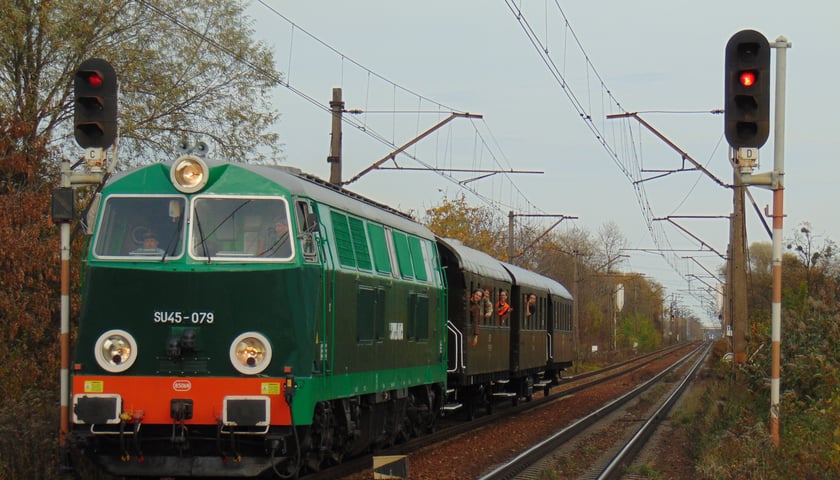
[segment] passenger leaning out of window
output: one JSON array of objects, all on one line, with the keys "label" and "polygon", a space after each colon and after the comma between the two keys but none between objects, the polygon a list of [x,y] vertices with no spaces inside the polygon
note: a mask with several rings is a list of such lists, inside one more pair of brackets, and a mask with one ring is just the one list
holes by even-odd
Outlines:
[{"label": "passenger leaning out of window", "polygon": [[534,318],[534,315],[536,311],[536,295],[532,293],[528,298],[526,312],[526,319],[530,320]]},{"label": "passenger leaning out of window", "polygon": [[499,325],[507,326],[509,321],[510,315],[513,309],[508,302],[508,292],[503,290],[499,292],[499,298],[497,302],[495,307],[498,318]]},{"label": "passenger leaning out of window", "polygon": [[490,290],[484,287],[483,294],[483,308],[484,312],[485,322],[488,325],[492,324],[492,316],[494,312],[493,301],[492,303]]},{"label": "passenger leaning out of window", "polygon": [[483,316],[483,290],[479,288],[473,291],[470,299],[469,314],[473,329],[473,337],[471,342],[472,346],[476,346],[478,344],[479,324]]}]

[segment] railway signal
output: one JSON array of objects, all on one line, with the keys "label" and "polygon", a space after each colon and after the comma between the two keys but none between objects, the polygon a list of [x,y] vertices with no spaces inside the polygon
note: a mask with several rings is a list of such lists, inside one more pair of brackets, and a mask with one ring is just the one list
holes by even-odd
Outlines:
[{"label": "railway signal", "polygon": [[112,145],[116,138],[117,132],[117,94],[118,84],[115,70],[108,61],[97,58],[93,58],[83,61],[74,74],[74,132],[77,143],[84,148],[106,148]]},{"label": "railway signal", "polygon": [[733,35],[726,45],[725,56],[725,135],[729,144],[734,148],[761,148],[769,136],[770,74],[770,47],[765,35],[753,30],[742,30]]}]

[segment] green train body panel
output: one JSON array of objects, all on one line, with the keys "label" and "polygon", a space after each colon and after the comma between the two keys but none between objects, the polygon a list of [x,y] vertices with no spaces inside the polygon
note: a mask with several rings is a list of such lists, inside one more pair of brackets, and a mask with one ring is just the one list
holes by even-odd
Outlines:
[{"label": "green train body panel", "polygon": [[[271,339],[274,354],[271,364],[264,375],[282,378],[284,366],[292,367],[293,371],[309,373],[319,370],[317,337],[324,338],[319,317],[321,306],[320,271],[312,268],[288,268],[279,270],[214,272],[138,270],[127,272],[123,269],[104,267],[88,267],[83,295],[85,299],[82,316],[85,323],[78,336],[77,345],[93,345],[102,329],[118,326],[134,336],[141,350],[136,362],[126,374],[151,375],[228,376],[238,374],[231,364],[228,353],[231,340],[244,331],[257,329]],[[196,332],[197,360],[185,365],[174,363],[167,358],[165,350],[167,339],[182,333],[188,327]],[[100,373],[94,355],[94,350],[79,348],[74,361],[83,367],[76,373]]]}]

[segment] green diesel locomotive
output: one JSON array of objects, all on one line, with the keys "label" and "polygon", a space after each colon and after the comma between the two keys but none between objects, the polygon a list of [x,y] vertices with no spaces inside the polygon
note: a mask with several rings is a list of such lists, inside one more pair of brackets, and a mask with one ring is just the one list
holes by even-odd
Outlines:
[{"label": "green diesel locomotive", "polygon": [[445,351],[444,281],[432,233],[394,210],[354,196],[292,169],[209,162],[195,156],[184,156],[169,165],[154,164],[113,178],[101,192],[96,223],[84,269],[83,304],[73,364],[73,431],[86,453],[111,474],[161,476],[254,476],[267,472],[283,476],[305,467],[312,470],[356,452],[432,428],[442,402],[446,376]]}]

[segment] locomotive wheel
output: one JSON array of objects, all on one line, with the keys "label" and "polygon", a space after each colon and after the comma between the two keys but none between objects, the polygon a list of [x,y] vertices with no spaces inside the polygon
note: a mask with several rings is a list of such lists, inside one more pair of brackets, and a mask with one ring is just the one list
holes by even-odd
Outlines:
[{"label": "locomotive wheel", "polygon": [[421,396],[410,395],[409,413],[408,417],[411,423],[411,432],[414,437],[421,436],[424,434],[431,433],[435,431],[437,417],[434,406],[436,397],[435,392],[430,388],[423,390]]},{"label": "locomotive wheel", "polygon": [[311,442],[311,448],[304,452],[304,463],[309,470],[315,472],[319,471],[326,458],[330,458],[333,462],[338,463],[341,461],[341,453],[333,450],[334,418],[332,412],[332,408],[329,402],[319,402],[316,406],[312,425],[309,430],[309,434]]}]

